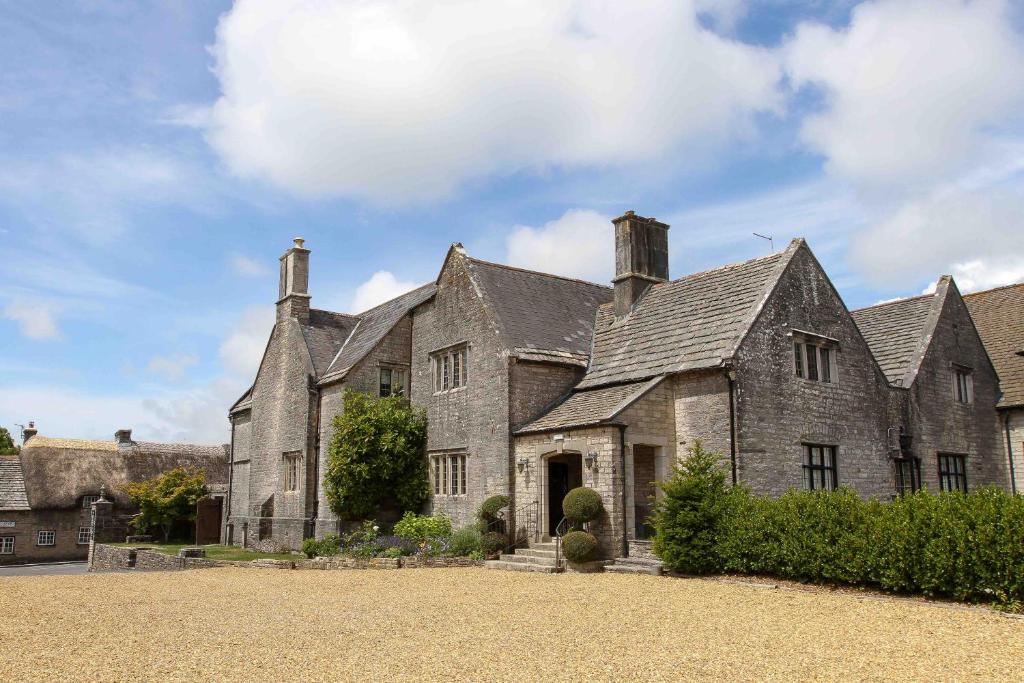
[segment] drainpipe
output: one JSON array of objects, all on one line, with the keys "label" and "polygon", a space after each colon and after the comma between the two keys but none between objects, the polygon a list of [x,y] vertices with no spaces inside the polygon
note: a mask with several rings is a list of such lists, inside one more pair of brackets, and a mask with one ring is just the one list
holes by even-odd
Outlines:
[{"label": "drainpipe", "polygon": [[314,482],[312,506],[312,512],[310,517],[312,538],[316,538],[316,523],[318,518],[319,500],[319,488],[321,484],[319,469],[320,453],[320,442],[322,411],[322,390],[316,388],[316,410],[314,424],[314,447],[313,452]]},{"label": "drainpipe", "polygon": [[1010,411],[1004,412],[1004,422],[1005,434],[1009,463],[1009,469],[1011,489],[1012,495],[1017,493],[1015,477],[1015,470],[1013,457],[1011,431],[1010,430]]},{"label": "drainpipe", "polygon": [[622,484],[621,488],[622,508],[622,527],[623,532],[622,547],[622,557],[628,557],[628,522],[626,504],[627,504],[626,485],[626,465],[625,442],[626,425],[619,425],[620,435],[620,448],[621,478]]},{"label": "drainpipe", "polygon": [[733,486],[737,485],[738,481],[737,466],[736,439],[735,400],[735,382],[732,370],[727,370],[726,375],[728,384],[729,400],[729,418],[730,440],[731,476]]}]

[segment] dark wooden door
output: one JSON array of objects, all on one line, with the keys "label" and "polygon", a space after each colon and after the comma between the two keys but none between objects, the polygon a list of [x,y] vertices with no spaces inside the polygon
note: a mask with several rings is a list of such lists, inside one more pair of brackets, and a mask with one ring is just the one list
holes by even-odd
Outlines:
[{"label": "dark wooden door", "polygon": [[223,498],[206,498],[199,501],[196,522],[196,545],[216,544],[220,542],[220,532]]},{"label": "dark wooden door", "polygon": [[549,520],[549,534],[554,535],[558,524],[564,515],[562,505],[563,499],[570,489],[569,472],[569,464],[562,462],[548,462],[548,498]]}]

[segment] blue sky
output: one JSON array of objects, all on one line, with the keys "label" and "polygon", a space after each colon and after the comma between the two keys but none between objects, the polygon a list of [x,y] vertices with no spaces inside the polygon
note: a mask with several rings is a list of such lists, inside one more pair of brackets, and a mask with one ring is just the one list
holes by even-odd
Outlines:
[{"label": "blue sky", "polygon": [[313,306],[354,312],[434,277],[449,243],[461,240],[473,256],[600,281],[611,278],[611,217],[629,209],[670,222],[672,276],[766,253],[768,245],[750,233],[772,234],[776,250],[798,235],[807,239],[851,308],[922,292],[942,273],[952,273],[964,291],[1024,280],[1024,13],[1023,3],[992,0],[812,2],[781,0],[611,3],[421,2],[96,2],[0,3],[0,351],[0,426],[36,420],[47,435],[109,438],[118,427],[132,427],[141,438],[216,442],[227,438],[226,407],[250,382],[272,320],[277,258],[299,234],[311,249]]}]

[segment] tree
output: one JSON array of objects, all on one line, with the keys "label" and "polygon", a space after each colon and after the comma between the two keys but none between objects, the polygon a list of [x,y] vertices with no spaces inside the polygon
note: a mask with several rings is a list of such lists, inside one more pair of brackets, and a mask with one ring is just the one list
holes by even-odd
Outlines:
[{"label": "tree", "polygon": [[19,449],[14,443],[9,431],[5,427],[0,427],[0,455],[11,455],[19,453]]},{"label": "tree", "polygon": [[120,487],[139,508],[140,512],[132,521],[133,528],[141,532],[152,527],[159,527],[163,533],[165,543],[169,541],[172,528],[177,523],[183,521],[194,522],[196,518],[196,508],[198,501],[207,495],[208,490],[205,484],[205,475],[203,471],[190,472],[182,468],[174,468],[146,481],[126,484]]},{"label": "tree", "polygon": [[324,486],[330,508],[340,518],[348,521],[374,517],[383,504],[397,504],[401,511],[419,511],[429,497],[429,482],[425,460],[426,426],[425,412],[412,407],[404,397],[394,396],[377,399],[358,392],[347,391],[344,396],[344,410],[333,421],[334,432],[328,450],[328,463],[324,481]]},{"label": "tree", "polygon": [[701,574],[719,571],[721,562],[716,547],[721,524],[728,505],[729,493],[725,483],[725,474],[719,465],[719,455],[704,450],[699,440],[690,448],[688,458],[681,464],[677,464],[670,479],[656,484],[664,494],[656,503],[653,518],[656,534],[653,544],[653,550],[671,570],[688,574]]}]

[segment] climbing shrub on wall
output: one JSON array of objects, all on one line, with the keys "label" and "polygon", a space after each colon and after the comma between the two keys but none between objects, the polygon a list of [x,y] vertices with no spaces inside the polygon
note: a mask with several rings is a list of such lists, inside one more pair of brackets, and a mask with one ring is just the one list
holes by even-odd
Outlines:
[{"label": "climbing shrub on wall", "polygon": [[334,432],[328,448],[328,461],[324,479],[324,488],[330,508],[341,520],[371,519],[384,504],[395,504],[403,511],[420,511],[429,497],[429,480],[425,457],[426,431],[426,417],[424,411],[413,407],[401,395],[377,399],[358,392],[345,391],[343,412],[332,420]]}]

